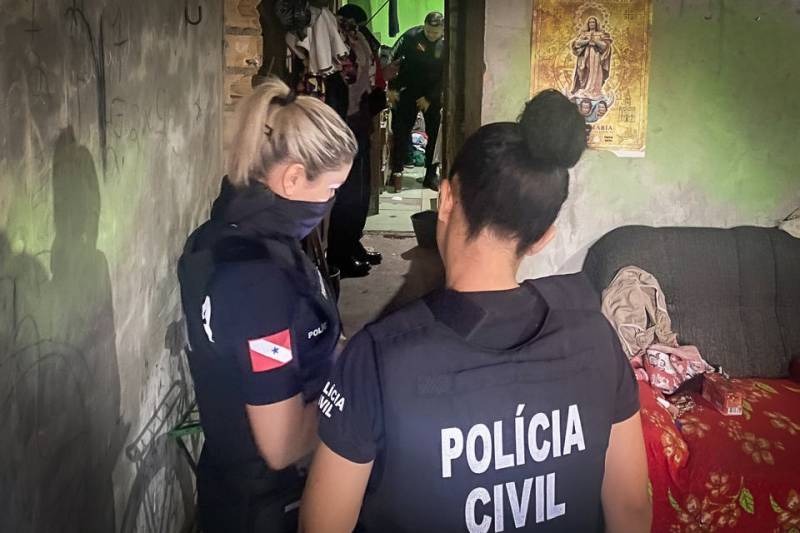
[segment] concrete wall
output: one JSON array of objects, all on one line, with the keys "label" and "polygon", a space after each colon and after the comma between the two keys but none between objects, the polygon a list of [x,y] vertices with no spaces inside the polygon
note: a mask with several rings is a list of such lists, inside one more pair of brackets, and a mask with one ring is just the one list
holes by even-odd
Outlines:
[{"label": "concrete wall", "polygon": [[524,104],[529,97],[530,85],[531,34],[532,24],[532,0],[486,0],[486,9],[484,44],[484,61],[485,65],[482,110],[482,123],[512,120],[518,116]]},{"label": "concrete wall", "polygon": [[[524,263],[519,276],[529,277],[579,269],[588,246],[613,227],[629,224],[715,226],[726,227],[745,224],[772,225],[800,204],[800,155],[796,132],[800,119],[800,99],[795,97],[800,75],[795,54],[800,27],[800,1],[766,0],[760,2],[653,0],[653,14],[647,154],[645,159],[620,159],[607,152],[588,152],[573,173],[570,196],[557,223],[560,235],[542,254]],[[514,119],[529,95],[531,0],[493,0],[487,1],[483,122]]]},{"label": "concrete wall", "polygon": [[[192,512],[193,480],[175,444],[164,435],[188,404],[191,388],[182,352],[183,338],[175,267],[185,235],[205,216],[221,172],[222,2],[202,2],[202,21],[192,26],[184,18],[184,2],[157,0],[9,0],[0,5],[0,309],[0,531],[179,531]],[[189,1],[190,16],[197,17],[197,2]]]}]

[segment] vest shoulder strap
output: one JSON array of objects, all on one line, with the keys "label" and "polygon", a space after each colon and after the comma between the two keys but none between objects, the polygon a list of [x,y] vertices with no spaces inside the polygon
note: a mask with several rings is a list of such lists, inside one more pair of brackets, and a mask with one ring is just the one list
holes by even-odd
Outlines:
[{"label": "vest shoulder strap", "polygon": [[242,233],[239,229],[233,226],[226,225],[218,234],[212,246],[213,264],[217,265],[222,263],[269,260],[275,264],[287,277],[294,285],[297,291],[304,294],[313,292],[309,286],[309,280],[314,279],[313,266],[297,243],[283,239],[278,236],[264,237],[256,237]]},{"label": "vest shoulder strap", "polygon": [[418,300],[386,316],[382,317],[377,321],[367,325],[365,329],[367,329],[375,342],[380,343],[416,330],[428,324],[433,320],[433,316],[428,307],[423,300]]},{"label": "vest shoulder strap", "polygon": [[312,277],[313,273],[308,271],[314,266],[308,265],[309,261],[304,261],[304,254],[297,246],[278,238],[256,238],[244,234],[237,227],[226,224],[218,225],[212,221],[208,221],[195,230],[188,238],[179,262],[179,277],[181,284],[192,288],[194,292],[205,294],[214,277],[218,265],[222,263],[267,260],[272,260],[286,275],[301,293],[308,288],[307,278]]},{"label": "vest shoulder strap", "polygon": [[186,242],[178,264],[178,276],[185,303],[193,303],[197,298],[204,297],[206,289],[215,269],[213,250],[205,241],[209,233],[213,234],[217,228],[214,228],[214,221],[208,220],[191,233]]},{"label": "vest shoulder strap", "polygon": [[264,242],[244,237],[238,234],[231,233],[221,237],[213,246],[213,256],[216,263],[225,263],[263,260],[275,255],[274,253],[271,254],[269,249]]}]

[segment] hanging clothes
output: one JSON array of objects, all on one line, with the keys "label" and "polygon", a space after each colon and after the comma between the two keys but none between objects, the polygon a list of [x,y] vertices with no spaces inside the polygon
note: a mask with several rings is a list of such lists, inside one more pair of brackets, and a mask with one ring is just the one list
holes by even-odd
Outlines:
[{"label": "hanging clothes", "polygon": [[305,62],[308,74],[313,75],[328,75],[339,69],[339,59],[344,57],[350,52],[339,32],[337,19],[329,9],[311,7],[311,21],[305,37],[301,39],[295,33],[287,33],[286,42],[290,49]]},{"label": "hanging clothes", "polygon": [[275,13],[282,27],[288,32],[293,33],[301,39],[306,38],[307,30],[311,22],[311,12],[308,0],[276,0],[275,5]]},{"label": "hanging clothes", "polygon": [[355,75],[353,80],[349,84],[349,94],[348,116],[351,116],[359,112],[363,98],[371,92],[374,79],[373,60],[373,53],[366,39],[360,32],[356,32],[348,38],[348,43],[354,56],[353,62],[355,67]]},{"label": "hanging clothes", "polygon": [[399,33],[400,29],[399,25],[398,6],[398,0],[389,0],[389,34],[391,38],[395,37]]}]

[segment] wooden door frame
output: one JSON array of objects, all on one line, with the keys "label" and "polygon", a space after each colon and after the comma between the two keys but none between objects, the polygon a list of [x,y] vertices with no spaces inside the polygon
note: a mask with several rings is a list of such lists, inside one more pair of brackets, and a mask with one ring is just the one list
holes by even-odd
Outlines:
[{"label": "wooden door frame", "polygon": [[447,176],[454,159],[467,137],[480,127],[483,92],[485,20],[486,0],[445,0],[446,33],[447,43],[447,67],[445,73],[444,115],[442,169],[442,176]]}]

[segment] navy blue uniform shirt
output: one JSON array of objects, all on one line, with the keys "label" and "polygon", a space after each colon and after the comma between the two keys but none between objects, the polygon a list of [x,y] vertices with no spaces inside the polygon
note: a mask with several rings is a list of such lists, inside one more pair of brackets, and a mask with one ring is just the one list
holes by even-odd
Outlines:
[{"label": "navy blue uniform shirt", "polygon": [[212,212],[211,220],[199,228],[190,238],[179,268],[190,347],[189,360],[205,439],[201,468],[208,472],[216,470],[219,475],[252,477],[266,472],[267,468],[256,447],[245,411],[245,405],[257,406],[276,403],[300,394],[309,402],[316,399],[332,366],[333,355],[340,333],[339,317],[334,296],[317,269],[301,250],[299,242],[290,236],[291,225],[274,205],[271,194],[260,186],[236,192],[226,181]]},{"label": "navy blue uniform shirt", "polygon": [[423,25],[409,29],[400,37],[395,45],[392,55],[393,60],[402,60],[397,78],[389,83],[390,88],[398,91],[403,90],[403,97],[415,99],[425,96],[432,103],[441,101],[444,70],[444,38],[434,42],[429,41],[425,35]]},{"label": "navy blue uniform shirt", "polygon": [[335,304],[321,276],[307,280],[314,300],[309,306],[304,300],[310,297],[299,290],[284,271],[269,260],[251,261],[219,264],[208,291],[208,333],[213,335],[215,349],[235,360],[239,373],[239,382],[244,402],[255,406],[276,403],[302,393],[307,401],[315,399],[322,387],[322,382],[332,362],[332,336],[338,334],[338,325],[331,322]]}]

